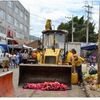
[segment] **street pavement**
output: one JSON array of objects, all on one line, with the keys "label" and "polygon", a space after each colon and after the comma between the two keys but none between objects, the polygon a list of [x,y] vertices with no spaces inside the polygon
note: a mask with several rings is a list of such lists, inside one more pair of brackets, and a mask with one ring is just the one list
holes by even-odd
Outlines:
[{"label": "street pavement", "polygon": [[[72,85],[72,90],[62,91],[43,91],[37,90],[23,89],[23,88],[18,86],[19,72],[19,68],[12,68],[14,69],[9,69],[13,71],[13,81],[15,93],[15,96],[13,97],[86,97],[85,92],[81,89],[82,88],[76,85]],[[1,71],[3,70],[2,69],[0,69],[0,73],[5,73]]]}]

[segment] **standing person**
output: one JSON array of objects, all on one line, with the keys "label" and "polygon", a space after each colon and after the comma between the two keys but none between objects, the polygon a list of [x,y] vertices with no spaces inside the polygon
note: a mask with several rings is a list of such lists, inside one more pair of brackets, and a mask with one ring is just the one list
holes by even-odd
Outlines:
[{"label": "standing person", "polygon": [[90,54],[89,59],[90,67],[92,64],[92,54],[91,56]]},{"label": "standing person", "polygon": [[65,62],[70,65],[72,65],[72,61],[73,55],[77,53],[75,49],[71,49],[71,50],[66,52],[65,58]]},{"label": "standing person", "polygon": [[37,61],[38,63],[42,63],[42,53],[39,49],[37,52]]},{"label": "standing person", "polygon": [[19,53],[18,51],[15,58],[16,67],[18,67],[20,62]]},{"label": "standing person", "polygon": [[9,54],[8,56],[5,52],[4,55],[4,57],[2,65],[3,67],[3,72],[6,70],[4,70],[6,67],[8,72],[9,70]]},{"label": "standing person", "polygon": [[72,65],[74,69],[74,72],[75,70],[78,74],[78,85],[81,85],[82,81],[83,83],[82,72],[82,64],[84,61],[84,59],[76,54],[74,54],[73,57],[72,61]]},{"label": "standing person", "polygon": [[67,52],[66,50],[65,54],[62,55],[62,64],[63,64],[67,63],[66,59],[67,59],[68,50]]},{"label": "standing person", "polygon": [[96,56],[92,56],[93,67],[94,66],[96,65]]},{"label": "standing person", "polygon": [[96,56],[90,55],[89,58],[90,66],[95,66],[96,64]]},{"label": "standing person", "polygon": [[37,56],[37,50],[36,50],[32,52],[32,59],[33,59],[35,64],[38,63]]},{"label": "standing person", "polygon": [[12,68],[11,63],[12,59],[11,61],[12,55],[13,54],[8,53],[9,57],[9,64],[10,68]]},{"label": "standing person", "polygon": [[27,60],[29,56],[28,55],[27,51],[25,50],[23,54],[22,55],[22,60],[23,58],[22,62],[24,63],[27,63]]},{"label": "standing person", "polygon": [[22,57],[23,59],[22,54],[22,52],[20,50],[19,55],[19,64],[23,63],[22,62]]},{"label": "standing person", "polygon": [[29,54],[29,58],[33,58],[32,57],[31,53],[32,55],[32,50],[30,48],[28,54]]},{"label": "standing person", "polygon": [[16,68],[16,61],[15,63],[16,58],[16,54],[12,53],[11,60],[11,67]]}]

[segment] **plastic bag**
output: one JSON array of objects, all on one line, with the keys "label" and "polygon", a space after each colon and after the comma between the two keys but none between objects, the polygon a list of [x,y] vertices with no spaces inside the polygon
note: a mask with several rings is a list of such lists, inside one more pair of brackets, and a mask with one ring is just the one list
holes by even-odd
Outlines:
[{"label": "plastic bag", "polygon": [[96,74],[97,72],[96,68],[93,66],[91,66],[89,70],[89,74],[92,75],[92,74]]}]

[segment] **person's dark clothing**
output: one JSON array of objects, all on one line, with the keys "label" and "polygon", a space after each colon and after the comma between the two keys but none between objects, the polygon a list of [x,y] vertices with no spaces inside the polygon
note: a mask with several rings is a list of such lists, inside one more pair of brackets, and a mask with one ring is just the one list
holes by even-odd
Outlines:
[{"label": "person's dark clothing", "polygon": [[82,70],[82,66],[81,65],[76,67],[76,71],[78,74],[78,80],[81,84],[83,81]]}]

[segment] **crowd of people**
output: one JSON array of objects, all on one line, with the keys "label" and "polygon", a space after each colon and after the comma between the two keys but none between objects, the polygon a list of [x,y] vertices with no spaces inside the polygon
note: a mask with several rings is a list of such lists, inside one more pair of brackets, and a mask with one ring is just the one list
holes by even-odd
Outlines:
[{"label": "crowd of people", "polygon": [[41,50],[36,49],[38,50],[31,51],[33,50],[25,50],[15,51],[12,53],[4,53],[4,57],[2,65],[3,69],[4,72],[6,68],[8,72],[9,68],[17,68],[20,66],[18,65],[22,63],[26,64],[27,63],[29,59],[33,59],[35,61],[32,63],[39,63],[40,61],[41,56],[40,51]]},{"label": "crowd of people", "polygon": [[25,51],[16,51],[12,53],[4,53],[4,57],[2,65],[3,69],[4,72],[6,67],[8,72],[9,68],[18,68],[18,67],[20,63],[24,63],[26,60],[27,58],[28,60],[29,55],[27,50],[23,50]]}]

